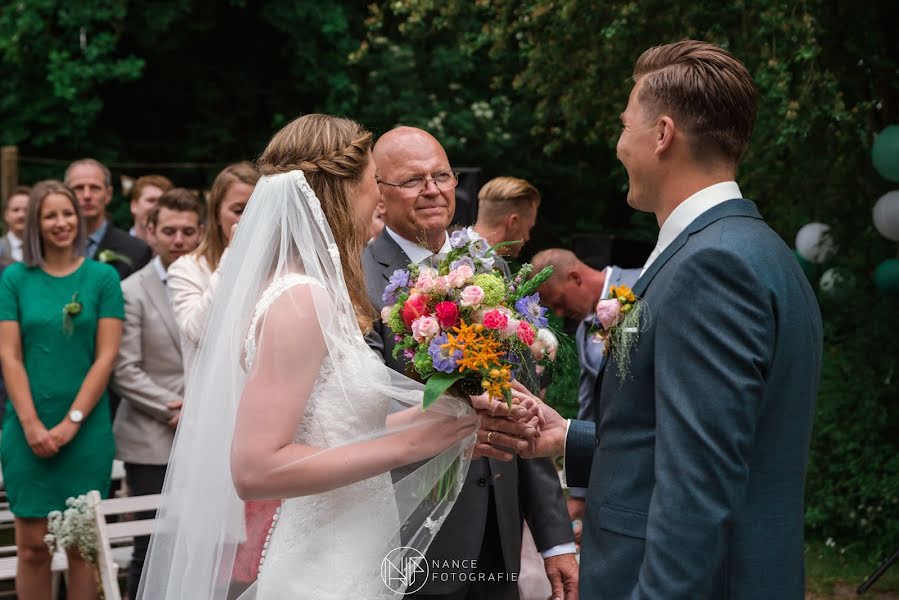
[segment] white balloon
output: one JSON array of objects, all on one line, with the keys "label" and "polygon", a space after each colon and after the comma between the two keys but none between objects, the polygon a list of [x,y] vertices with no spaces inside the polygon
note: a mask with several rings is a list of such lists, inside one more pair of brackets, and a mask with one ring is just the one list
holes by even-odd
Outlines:
[{"label": "white balloon", "polygon": [[875,227],[881,235],[890,240],[899,242],[899,190],[895,190],[887,193],[880,197],[873,208],[872,215]]},{"label": "white balloon", "polygon": [[837,249],[832,237],[829,233],[830,227],[822,223],[813,222],[801,227],[797,233],[795,243],[796,249],[803,258],[810,262],[819,264],[825,262],[835,254]]}]

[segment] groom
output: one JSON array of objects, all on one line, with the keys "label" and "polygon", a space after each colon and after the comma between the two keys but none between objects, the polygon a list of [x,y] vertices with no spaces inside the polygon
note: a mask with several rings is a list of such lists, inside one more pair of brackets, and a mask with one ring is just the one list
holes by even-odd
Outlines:
[{"label": "groom", "polygon": [[[442,573],[440,577],[433,577],[413,598],[518,600],[517,580],[521,552],[522,519],[527,518],[556,597],[567,600],[577,600],[577,569],[572,530],[554,466],[546,459],[505,462],[480,457],[472,461],[467,478],[454,507],[427,552],[428,563],[462,563],[463,578],[457,573]],[[370,300],[379,309],[384,305],[382,295],[389,278],[396,271],[450,249],[446,231],[455,209],[455,180],[445,151],[436,139],[424,130],[401,126],[382,135],[373,150],[384,207],[385,229],[364,249],[363,262]],[[392,357],[393,335],[379,322],[368,343],[380,353],[387,365],[400,372],[405,372],[405,363]],[[473,582],[468,571],[476,571]],[[495,574],[492,582],[486,575]]]},{"label": "groom", "polygon": [[[629,176],[628,203],[635,209],[655,213],[661,228],[658,243],[633,291],[643,304],[643,315],[636,339],[624,361],[608,360],[595,388],[596,423],[564,420],[547,407],[544,427],[530,455],[564,455],[568,485],[589,486],[581,558],[581,597],[592,599],[800,599],[804,598],[803,489],[822,352],[822,327],[817,301],[802,271],[781,238],[766,225],[753,203],[744,199],[734,179],[751,134],[756,114],[756,90],[747,69],[724,49],[696,40],[648,49],[637,62],[617,153]],[[505,446],[510,442],[497,433],[492,442]]]}]

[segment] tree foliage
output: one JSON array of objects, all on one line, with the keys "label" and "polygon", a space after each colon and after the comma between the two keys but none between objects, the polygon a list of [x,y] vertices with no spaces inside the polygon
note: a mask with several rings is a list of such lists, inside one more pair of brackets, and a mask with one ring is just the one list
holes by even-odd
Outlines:
[{"label": "tree foliage", "polygon": [[[652,216],[631,211],[624,201],[626,175],[613,155],[634,61],[646,47],[690,37],[720,43],[746,63],[760,91],[759,119],[739,176],[741,187],[790,245],[799,226],[814,220],[831,224],[841,252],[829,263],[845,275],[834,295],[821,295],[826,328],[826,356],[809,477],[808,523],[816,532],[837,537],[872,557],[899,542],[895,500],[899,486],[895,365],[899,350],[895,300],[875,294],[870,280],[875,265],[896,252],[871,226],[872,203],[891,186],[872,170],[869,151],[876,132],[899,119],[899,11],[894,0],[763,0],[671,2],[664,0],[475,0],[471,2],[427,0],[297,2],[289,0],[225,1],[28,0],[0,5],[0,144],[18,144],[23,155],[69,159],[88,154],[113,163],[191,161],[202,164],[192,169],[156,169],[187,185],[205,186],[225,162],[256,157],[275,130],[298,114],[319,111],[353,116],[378,134],[399,123],[424,127],[441,139],[455,166],[481,166],[484,179],[501,174],[524,176],[536,183],[545,196],[534,246],[565,245],[575,232],[599,231],[652,240],[658,230]],[[25,164],[23,180],[61,175],[61,165]],[[148,168],[114,169],[138,176]]]}]

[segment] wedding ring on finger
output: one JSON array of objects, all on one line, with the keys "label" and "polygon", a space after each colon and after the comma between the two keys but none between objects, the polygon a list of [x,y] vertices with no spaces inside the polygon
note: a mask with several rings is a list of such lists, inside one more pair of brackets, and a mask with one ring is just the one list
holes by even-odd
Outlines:
[{"label": "wedding ring on finger", "polygon": [[491,437],[493,432],[491,431],[489,432],[488,433],[486,439],[487,444],[490,445],[491,443]]}]

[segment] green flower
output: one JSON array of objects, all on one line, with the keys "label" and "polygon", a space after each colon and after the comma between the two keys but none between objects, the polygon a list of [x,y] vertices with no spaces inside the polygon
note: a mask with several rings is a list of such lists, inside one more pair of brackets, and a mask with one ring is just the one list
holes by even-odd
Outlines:
[{"label": "green flower", "polygon": [[71,335],[74,330],[73,318],[82,312],[83,306],[78,300],[78,292],[76,291],[73,295],[71,301],[65,305],[62,310],[63,316],[63,330],[66,335]]},{"label": "green flower", "polygon": [[109,249],[106,249],[99,252],[97,256],[97,260],[102,263],[121,262],[130,266],[132,263],[131,259],[122,254]]},{"label": "green flower", "polygon": [[392,307],[387,323],[387,324],[394,333],[402,333],[405,329],[405,324],[402,318],[402,302],[399,302]]},{"label": "green flower", "polygon": [[432,374],[433,374],[434,370],[431,357],[428,351],[428,345],[420,345],[413,359],[413,365],[417,372],[423,377],[427,377]]},{"label": "green flower", "polygon": [[501,277],[491,274],[477,274],[473,279],[473,284],[480,287],[484,292],[484,299],[482,304],[488,306],[496,306],[504,301],[506,293],[506,289],[504,281]]}]

